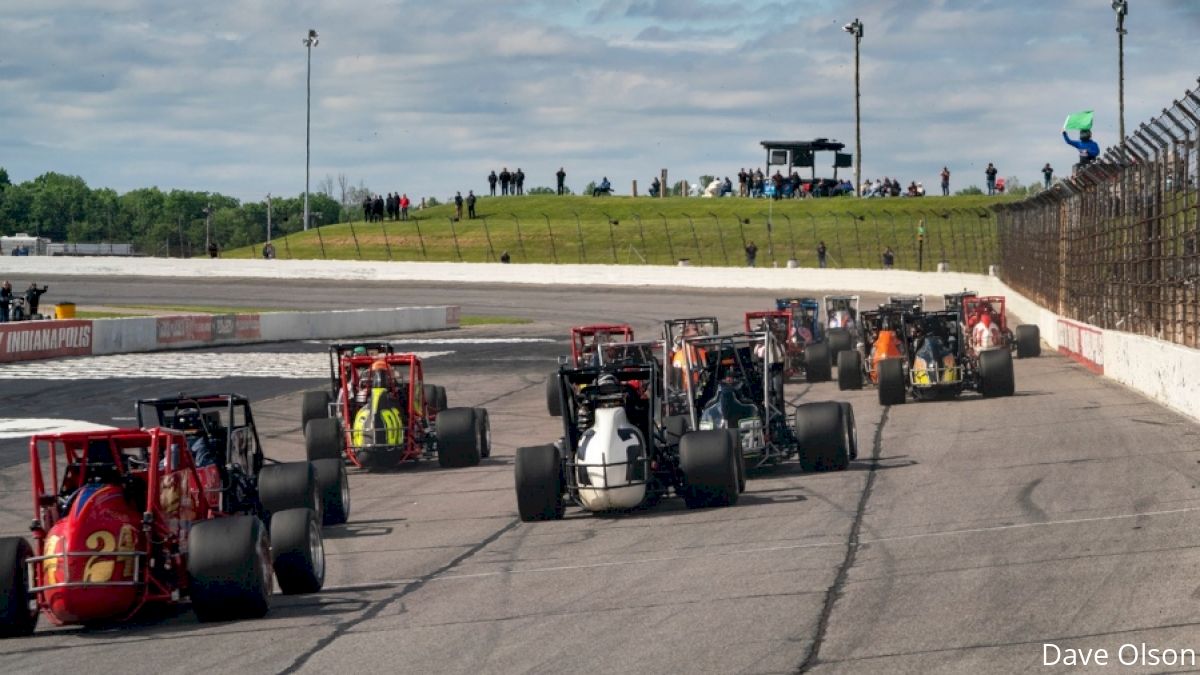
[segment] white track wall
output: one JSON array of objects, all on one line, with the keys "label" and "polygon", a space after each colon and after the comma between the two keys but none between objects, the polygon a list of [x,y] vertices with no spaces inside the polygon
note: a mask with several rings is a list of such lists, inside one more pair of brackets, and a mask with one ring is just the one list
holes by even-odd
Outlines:
[{"label": "white track wall", "polygon": [[[802,290],[811,292],[844,291],[939,295],[965,289],[1007,297],[1009,311],[1023,322],[1039,324],[1042,340],[1098,373],[1102,373],[1198,420],[1200,416],[1200,352],[1146,337],[1071,322],[1011,290],[997,278],[974,274],[842,269],[731,268],[593,265],[548,265],[276,260],[2,257],[0,267],[5,275],[34,278],[39,275],[228,278],[293,278],[327,280],[414,281],[457,283],[498,283],[567,286],[636,286],[755,289],[783,292]],[[404,331],[373,316],[307,317],[315,312],[270,319],[274,314],[261,315],[264,339],[322,338]],[[96,342],[105,349],[132,351],[147,341],[145,325],[132,323],[118,330],[97,329]],[[412,331],[440,328],[435,312],[408,317]],[[350,332],[337,328],[345,322],[353,326]],[[134,323],[139,319],[115,320]]]}]

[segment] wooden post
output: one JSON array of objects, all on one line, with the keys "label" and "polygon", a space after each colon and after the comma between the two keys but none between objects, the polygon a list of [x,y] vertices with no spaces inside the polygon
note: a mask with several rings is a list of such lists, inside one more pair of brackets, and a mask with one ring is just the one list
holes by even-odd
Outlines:
[{"label": "wooden post", "polygon": [[668,172],[666,168],[661,169],[661,176],[660,180],[661,184],[660,193],[660,198],[665,198],[669,190],[668,177]]},{"label": "wooden post", "polygon": [[632,194],[633,198],[638,196],[637,187],[637,181],[635,178],[632,182]]}]

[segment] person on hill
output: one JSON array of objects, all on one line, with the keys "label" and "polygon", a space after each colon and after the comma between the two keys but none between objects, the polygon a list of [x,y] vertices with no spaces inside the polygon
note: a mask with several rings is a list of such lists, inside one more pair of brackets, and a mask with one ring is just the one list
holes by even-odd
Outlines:
[{"label": "person on hill", "polygon": [[556,173],[557,194],[561,196],[565,191],[565,181],[566,173],[564,168],[562,166]]},{"label": "person on hill", "polygon": [[[408,220],[408,211],[411,204],[410,200],[405,193],[400,196],[400,218],[403,222]],[[494,185],[493,187],[493,194],[494,192]]]},{"label": "person on hill", "polygon": [[661,189],[661,184],[659,179],[656,175],[653,179],[650,185],[649,192],[650,197],[658,197],[660,193]]},{"label": "person on hill", "polygon": [[883,268],[887,270],[893,269],[895,260],[895,254],[892,248],[888,245],[882,255],[882,260]]},{"label": "person on hill", "polygon": [[501,186],[501,195],[506,196],[510,194],[510,189],[509,187],[512,180],[512,175],[505,166],[499,175],[499,178]]},{"label": "person on hill", "polygon": [[757,247],[753,241],[749,241],[745,248],[746,262],[746,267],[755,267],[757,251]]},{"label": "person on hill", "polygon": [[940,174],[941,180],[941,187],[943,196],[949,196],[950,184],[950,177],[951,173],[948,167],[944,166]]},{"label": "person on hill", "polygon": [[1044,187],[1048,190],[1051,186],[1053,175],[1054,170],[1049,162],[1047,162],[1042,169],[1042,171],[1044,178]]},{"label": "person on hill", "polygon": [[476,219],[476,212],[475,208],[476,204],[476,197],[473,193],[473,190],[469,190],[466,202],[468,209],[468,219]]},{"label": "person on hill", "polygon": [[996,179],[998,171],[990,161],[985,170],[985,175],[987,187],[987,194],[990,196],[996,194]]},{"label": "person on hill", "polygon": [[611,184],[605,175],[599,184],[594,187],[592,195],[594,197],[611,194]]},{"label": "person on hill", "polygon": [[498,177],[495,171],[493,169],[487,177],[490,189],[490,196],[496,196],[496,185],[498,181]]},{"label": "person on hill", "polygon": [[455,208],[455,221],[461,221],[462,217],[462,209],[464,201],[460,191],[456,193],[454,200]]},{"label": "person on hill", "polygon": [[523,188],[525,177],[525,175],[522,170],[518,167],[512,178],[515,188],[515,195],[524,195]]}]

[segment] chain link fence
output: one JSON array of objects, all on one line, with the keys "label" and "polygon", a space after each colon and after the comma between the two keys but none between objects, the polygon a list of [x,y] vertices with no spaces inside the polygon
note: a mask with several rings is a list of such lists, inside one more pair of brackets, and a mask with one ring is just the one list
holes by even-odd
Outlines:
[{"label": "chain link fence", "polygon": [[1061,315],[1093,325],[1146,335],[1194,348],[1200,348],[1200,198],[1200,89],[1197,85],[1119,144],[1050,189],[1027,200],[996,206],[1002,277],[1009,286]]}]

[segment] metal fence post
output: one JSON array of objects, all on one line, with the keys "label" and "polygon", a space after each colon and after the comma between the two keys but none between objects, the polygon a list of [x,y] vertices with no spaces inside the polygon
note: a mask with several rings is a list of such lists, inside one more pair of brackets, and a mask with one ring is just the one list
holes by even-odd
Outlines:
[{"label": "metal fence post", "polygon": [[550,220],[548,215],[543,213],[543,216],[546,222],[547,229],[549,236],[552,252],[553,263],[558,264],[555,239]]},{"label": "metal fence post", "polygon": [[463,262],[463,257],[461,253],[454,223],[455,223],[453,216],[448,216],[448,219],[457,258],[459,262]]},{"label": "metal fence post", "polygon": [[674,264],[676,260],[670,235],[669,227],[667,221],[666,216],[660,212],[658,214],[661,218],[663,222],[664,232],[667,240],[669,259],[669,264]]}]

